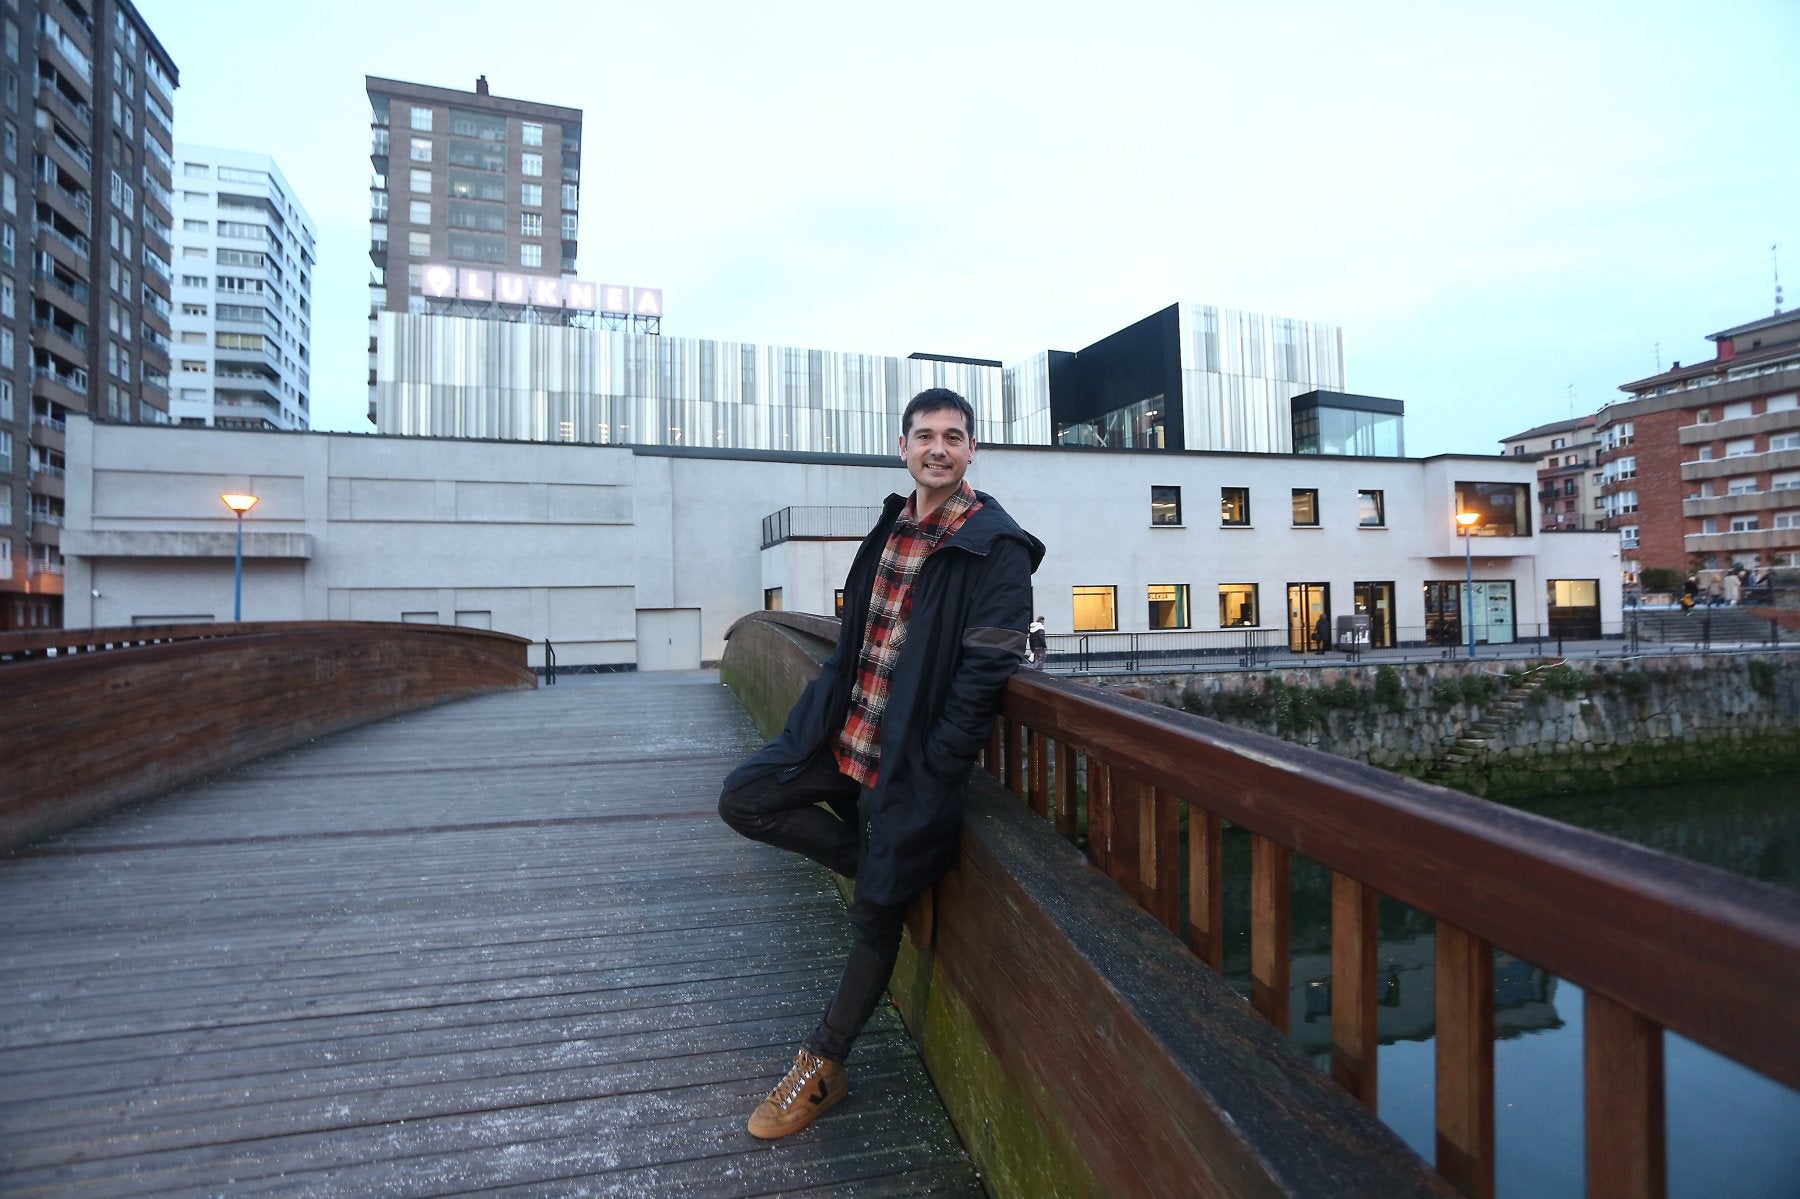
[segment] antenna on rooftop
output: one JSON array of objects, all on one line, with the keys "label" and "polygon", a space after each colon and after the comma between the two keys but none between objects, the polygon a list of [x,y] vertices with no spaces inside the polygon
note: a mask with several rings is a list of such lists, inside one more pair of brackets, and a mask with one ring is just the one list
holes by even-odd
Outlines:
[{"label": "antenna on rooftop", "polygon": [[1655,373],[1661,374],[1663,370],[1660,352],[1660,341],[1653,343],[1653,350],[1655,361]]},{"label": "antenna on rooftop", "polygon": [[1575,408],[1575,385],[1571,382],[1567,386],[1568,419],[1573,420]]},{"label": "antenna on rooftop", "polygon": [[1783,295],[1779,277],[1778,252],[1778,244],[1771,244],[1771,254],[1774,290],[1774,314],[1780,314],[1782,310]]}]

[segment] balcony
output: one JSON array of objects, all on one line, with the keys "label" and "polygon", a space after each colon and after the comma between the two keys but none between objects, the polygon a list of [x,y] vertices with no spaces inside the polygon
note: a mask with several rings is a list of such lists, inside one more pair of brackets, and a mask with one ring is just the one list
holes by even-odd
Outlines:
[{"label": "balcony", "polygon": [[74,93],[74,88],[64,83],[64,78],[46,63],[39,62],[40,70],[34,91],[34,97],[39,105],[73,128],[90,129],[93,124],[93,112],[91,106]]},{"label": "balcony", "polygon": [[1792,506],[1800,507],[1800,491],[1790,492],[1759,491],[1758,492],[1716,496],[1689,496],[1683,500],[1682,510],[1684,517],[1728,516],[1767,510],[1781,505],[1781,497],[1786,497]]},{"label": "balcony", "polygon": [[1773,553],[1800,551],[1800,528],[1783,528],[1736,532],[1688,534],[1683,537],[1685,551],[1692,555],[1701,555],[1746,552],[1757,552],[1767,562]]},{"label": "balcony", "polygon": [[[85,372],[65,372],[44,366],[34,366],[32,370],[32,392],[34,396],[80,411],[85,411],[87,406],[88,383]],[[49,448],[62,449],[60,439],[65,427],[62,422],[45,422],[43,427],[58,434],[58,442],[54,444],[48,440],[36,441],[40,418],[33,417],[34,441]]]},{"label": "balcony", "polygon": [[[47,517],[31,514],[29,537],[34,547],[60,548],[60,538],[62,530],[62,516]],[[40,563],[37,568],[42,570],[44,566]]]},{"label": "balcony", "polygon": [[1678,430],[1680,445],[1706,444],[1760,434],[1800,429],[1800,411],[1788,410],[1684,426]]},{"label": "balcony", "polygon": [[1681,464],[1681,477],[1684,481],[1695,482],[1800,467],[1800,448],[1792,448],[1700,461],[1685,462]]},{"label": "balcony", "polygon": [[61,232],[48,223],[38,222],[36,228],[36,243],[38,248],[49,252],[51,256],[77,276],[87,276],[89,269],[89,245],[86,238],[77,238]]},{"label": "balcony", "polygon": [[88,354],[87,328],[83,325],[64,326],[46,319],[33,319],[31,323],[36,332],[35,343],[70,361],[86,361]]},{"label": "balcony", "polygon": [[29,494],[62,500],[65,496],[65,480],[62,470],[58,468],[42,468],[34,465],[29,476],[28,486]]},{"label": "balcony", "polygon": [[35,269],[31,275],[38,285],[37,292],[39,298],[53,305],[60,311],[74,319],[85,321],[88,317],[90,290],[87,284],[76,280],[67,279],[50,271]]}]

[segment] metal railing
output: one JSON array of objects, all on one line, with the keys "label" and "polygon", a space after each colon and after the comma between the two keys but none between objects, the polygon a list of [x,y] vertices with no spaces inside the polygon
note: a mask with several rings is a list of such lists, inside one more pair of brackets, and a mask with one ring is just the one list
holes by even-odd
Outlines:
[{"label": "metal railing", "polygon": [[862,539],[874,526],[883,510],[878,507],[832,506],[800,506],[781,509],[762,520],[762,549],[792,539]]}]

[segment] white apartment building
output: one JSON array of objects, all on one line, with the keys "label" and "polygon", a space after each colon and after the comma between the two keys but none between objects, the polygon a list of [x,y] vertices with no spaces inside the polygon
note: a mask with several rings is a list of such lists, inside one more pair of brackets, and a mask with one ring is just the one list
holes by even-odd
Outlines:
[{"label": "white apartment building", "polygon": [[261,153],[177,143],[174,198],[174,344],[169,419],[178,425],[249,429],[307,429],[310,425],[311,284],[316,255],[316,228],[273,159]]}]

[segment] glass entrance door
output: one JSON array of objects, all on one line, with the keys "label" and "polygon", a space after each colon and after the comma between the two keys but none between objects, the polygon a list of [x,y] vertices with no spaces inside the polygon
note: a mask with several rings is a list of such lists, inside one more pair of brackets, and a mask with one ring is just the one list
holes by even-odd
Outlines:
[{"label": "glass entrance door", "polygon": [[1322,582],[1290,583],[1287,588],[1289,650],[1294,652],[1323,651],[1331,645],[1329,584]]},{"label": "glass entrance door", "polygon": [[1356,614],[1369,616],[1370,638],[1370,648],[1381,648],[1393,645],[1395,640],[1394,582],[1356,582],[1354,586],[1354,602]]}]

